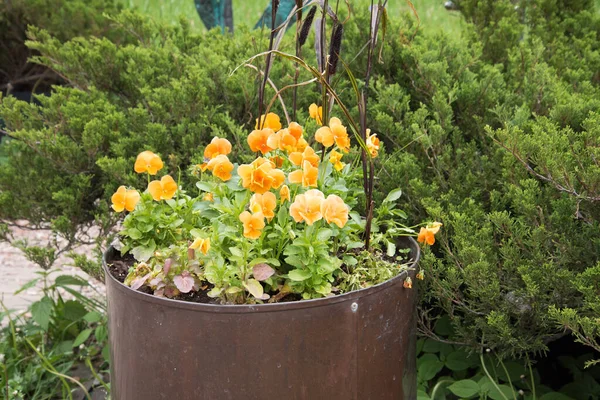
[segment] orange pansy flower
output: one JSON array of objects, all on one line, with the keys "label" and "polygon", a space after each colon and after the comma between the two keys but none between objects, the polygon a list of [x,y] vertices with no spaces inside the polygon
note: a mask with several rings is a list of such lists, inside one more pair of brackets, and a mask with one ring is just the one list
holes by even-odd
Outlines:
[{"label": "orange pansy flower", "polygon": [[273,163],[276,168],[281,168],[283,165],[285,160],[283,157],[279,156],[274,156],[269,158],[269,160]]},{"label": "orange pansy flower", "polygon": [[439,230],[442,225],[440,222],[435,222],[424,227],[421,227],[420,231],[416,240],[421,243],[426,243],[432,246],[435,242],[435,234],[437,234]]},{"label": "orange pansy flower", "polygon": [[345,163],[341,162],[341,157],[342,159],[343,154],[338,152],[334,150],[332,150],[330,154],[330,156],[329,160],[333,165],[334,163],[334,167],[337,171],[341,171],[345,165]]},{"label": "orange pansy flower", "polygon": [[203,196],[203,200],[206,201],[214,201],[214,195],[211,193],[207,193]]},{"label": "orange pansy flower", "polygon": [[124,210],[133,211],[140,199],[140,194],[136,190],[132,189],[128,189],[124,186],[120,186],[116,192],[111,196],[112,208],[117,212],[121,212]]},{"label": "orange pansy flower", "polygon": [[298,170],[293,172],[289,174],[289,183],[301,183],[303,187],[317,186],[318,172],[318,168],[314,167],[309,161],[304,161],[303,164],[302,170]]},{"label": "orange pansy flower", "polygon": [[192,244],[189,248],[191,249],[198,250],[204,254],[206,255],[208,252],[210,248],[210,239],[208,238],[205,239],[201,238],[196,238]]},{"label": "orange pansy flower", "polygon": [[277,205],[277,202],[275,194],[271,192],[267,192],[263,194],[256,193],[252,196],[250,202],[250,209],[253,213],[262,212],[265,218],[269,221],[275,216],[274,211]]},{"label": "orange pansy flower", "polygon": [[296,150],[297,152],[301,152],[305,150],[308,146],[308,142],[302,137],[299,139],[298,140],[296,146]]},{"label": "orange pansy flower", "polygon": [[229,161],[228,156],[220,154],[211,160],[210,161],[207,166],[210,171],[212,171],[213,175],[217,177],[223,181],[228,181],[232,176],[231,172],[234,168],[233,164]]},{"label": "orange pansy flower", "polygon": [[144,151],[137,156],[136,161],[134,167],[135,172],[140,173],[149,172],[147,173],[151,175],[155,175],[159,170],[163,168],[163,163],[159,156],[154,153],[150,151]]},{"label": "orange pansy flower", "polygon": [[243,225],[243,235],[247,238],[253,239],[257,239],[262,235],[262,230],[265,226],[264,218],[263,213],[259,212],[251,214],[247,211],[242,212],[239,217],[239,218]]},{"label": "orange pansy flower", "polygon": [[289,188],[287,185],[283,185],[280,190],[279,195],[280,193],[280,198],[282,205],[287,199],[287,201],[291,201],[290,192]]},{"label": "orange pansy flower", "polygon": [[366,145],[372,158],[373,158],[377,157],[379,149],[380,149],[380,141],[376,134],[370,135],[370,129],[367,129],[367,136]]},{"label": "orange pansy flower", "polygon": [[253,152],[257,152],[259,151],[263,154],[265,154],[272,150],[267,143],[269,136],[273,134],[273,130],[269,129],[270,128],[266,128],[261,130],[255,130],[250,133],[247,139],[248,144]]},{"label": "orange pansy flower", "polygon": [[232,147],[231,143],[227,139],[216,137],[214,137],[209,145],[205,149],[204,154],[204,158],[209,160],[214,158],[220,155],[227,155],[231,153]]},{"label": "orange pansy flower", "polygon": [[325,220],[330,224],[336,224],[339,228],[343,228],[347,222],[348,218],[349,208],[339,196],[335,195],[329,195],[326,200],[322,202],[321,208],[321,212]]},{"label": "orange pansy flower", "polygon": [[155,180],[149,183],[148,188],[149,193],[151,194],[154,200],[158,201],[163,200],[167,200],[172,198],[176,192],[178,188],[177,184],[174,180],[170,175],[166,175],[161,178],[161,181]]},{"label": "orange pansy flower", "polygon": [[289,132],[296,140],[300,140],[303,134],[303,129],[301,125],[295,122],[291,122],[288,128]]},{"label": "orange pansy flower", "polygon": [[256,121],[255,129],[263,129],[267,128],[271,129],[276,132],[280,130],[282,127],[280,120],[280,118],[277,114],[273,113],[268,113],[266,116],[262,114],[260,124],[257,118]]},{"label": "orange pansy flower", "polygon": [[316,120],[317,124],[322,125],[322,106],[318,106],[314,103],[312,103],[309,107],[309,113],[310,117]]},{"label": "orange pansy flower", "polygon": [[289,159],[294,165],[299,166],[303,165],[303,161],[309,161],[312,166],[318,167],[320,161],[319,157],[311,147],[306,147],[303,152],[294,152],[289,155]]},{"label": "orange pansy flower", "polygon": [[260,157],[248,165],[249,164],[240,165],[237,170],[238,174],[242,179],[242,186],[253,192],[261,194],[267,192],[272,188],[279,188],[285,180],[285,174],[280,170],[274,168],[274,164],[270,160]]},{"label": "orange pansy flower", "polygon": [[327,148],[332,146],[335,142],[335,138],[334,138],[332,130],[327,126],[322,126],[322,127],[318,129],[315,133],[315,140],[320,143]]},{"label": "orange pansy flower", "polygon": [[288,129],[283,129],[276,133],[271,134],[267,140],[267,146],[274,150],[277,149],[282,150],[288,152],[294,151],[296,147],[297,141],[295,137],[290,134]]},{"label": "orange pansy flower", "polygon": [[404,282],[403,285],[403,287],[408,289],[412,289],[412,279],[409,277],[407,277]]},{"label": "orange pansy flower", "polygon": [[322,219],[321,206],[324,200],[324,194],[320,191],[316,189],[312,189],[303,194],[297,195],[294,202],[290,207],[290,214],[296,222],[304,222],[310,225]]},{"label": "orange pansy flower", "polygon": [[349,151],[350,144],[350,140],[347,131],[346,127],[342,125],[341,121],[336,117],[330,119],[329,125],[336,144],[342,151],[347,152]]}]

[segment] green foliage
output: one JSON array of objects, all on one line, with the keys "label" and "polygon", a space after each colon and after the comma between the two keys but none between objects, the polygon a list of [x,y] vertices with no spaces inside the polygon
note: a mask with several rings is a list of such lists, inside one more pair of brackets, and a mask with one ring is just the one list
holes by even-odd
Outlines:
[{"label": "green foliage", "polygon": [[[544,380],[537,369],[535,361],[525,360],[502,359],[488,350],[478,355],[475,350],[453,344],[422,338],[417,343],[418,400],[465,399],[480,399],[503,400],[514,399],[547,400],[583,400],[600,396],[600,384],[597,379],[600,368],[584,369],[584,361],[590,358],[590,353],[577,359],[569,356],[559,357],[559,365],[570,375],[571,381],[554,391],[549,385],[556,386],[556,382]],[[447,333],[452,329],[448,318],[444,317],[436,323],[435,332],[440,335]]]},{"label": "green foliage", "polygon": [[[373,89],[375,97],[371,102],[371,129],[382,134],[388,146],[381,167],[379,191],[382,195],[399,185],[405,192],[400,207],[406,210],[419,209],[425,213],[422,217],[444,222],[439,244],[423,255],[422,266],[427,270],[421,311],[432,319],[425,323],[424,332],[441,313],[449,315],[455,330],[454,340],[476,346],[489,347],[502,354],[545,351],[547,343],[566,332],[557,327],[557,310],[568,309],[577,311],[575,319],[564,325],[581,332],[585,323],[587,344],[597,333],[589,304],[583,303],[581,282],[592,280],[587,274],[583,281],[577,277],[597,265],[600,255],[599,210],[597,204],[598,182],[597,125],[600,93],[595,75],[598,68],[573,55],[554,58],[548,42],[572,52],[590,52],[588,60],[592,61],[598,56],[597,41],[599,15],[590,11],[560,11],[558,4],[553,12],[556,24],[546,26],[548,32],[543,35],[529,26],[505,18],[506,29],[527,31],[512,42],[506,38],[508,33],[485,31],[486,25],[479,18],[495,19],[495,13],[508,10],[507,2],[486,2],[493,10],[475,6],[475,2],[460,2],[475,31],[466,44],[447,36],[418,34],[407,46],[390,45],[395,51]],[[571,30],[596,32],[585,39]],[[580,79],[576,85],[567,71],[576,71]],[[589,23],[575,27],[581,18],[589,18]]]},{"label": "green foliage", "polygon": [[[398,207],[417,220],[439,220],[444,223],[437,245],[423,255],[422,264],[426,277],[421,289],[425,331],[441,314],[448,314],[455,329],[453,340],[503,353],[544,352],[548,342],[565,332],[557,323],[583,335],[578,338],[593,344],[598,303],[589,288],[600,258],[600,216],[598,206],[597,124],[600,110],[598,33],[600,17],[590,2],[530,0],[523,18],[509,1],[458,1],[467,22],[463,41],[439,32],[421,32],[413,18],[390,19],[381,64],[375,62],[369,102],[369,127],[386,142],[377,164],[376,203],[398,186],[404,190]],[[200,164],[198,148],[214,136],[227,137],[237,149],[245,144],[246,134],[255,119],[255,71],[241,68],[231,77],[229,72],[265,45],[259,32],[240,31],[236,36],[196,35],[186,23],[167,28],[126,11],[111,22],[112,38],[71,40],[65,43],[38,29],[32,30],[32,47],[41,53],[37,61],[59,72],[73,87],[58,88],[37,107],[4,97],[0,109],[12,139],[3,150],[8,163],[0,168],[0,217],[5,224],[21,217],[38,226],[52,226],[59,237],[76,242],[83,227],[99,227],[103,239],[116,222],[109,212],[109,197],[120,184],[139,187],[144,181],[130,168],[137,153],[148,148],[162,155],[168,171],[175,176],[179,165]],[[359,33],[369,18],[360,14],[346,24],[342,56],[359,77],[366,65],[364,52],[354,59],[364,45]],[[292,81],[293,67],[276,61],[270,77],[282,87]],[[350,82],[341,75],[333,81],[344,100],[353,97]],[[318,93],[301,98],[299,122],[306,118],[306,107],[320,97]],[[289,92],[283,92],[284,102],[291,103]],[[192,178],[184,173],[182,180],[188,185]],[[284,38],[283,49],[292,48]]]},{"label": "green foliage", "polygon": [[28,58],[35,53],[25,46],[27,26],[36,26],[44,29],[60,40],[65,41],[78,36],[91,36],[110,35],[110,27],[103,13],[114,13],[122,7],[113,0],[79,0],[75,1],[61,0],[12,0],[1,2],[0,7],[0,24],[3,28],[0,34],[0,40],[3,50],[0,54],[0,90],[27,90],[32,88],[48,90],[47,85],[61,81],[60,77],[49,70],[28,62]]},{"label": "green foliage", "polygon": [[[0,330],[0,393],[8,399],[29,399],[36,400],[62,398],[71,398],[71,391],[81,388],[81,384],[72,378],[74,368],[80,368],[79,373],[85,370],[90,377],[97,374],[95,369],[105,369],[108,356],[105,304],[80,293],[82,288],[93,289],[87,281],[79,277],[66,275],[54,276],[54,283],[50,283],[49,274],[57,271],[40,271],[38,277],[25,284],[17,293],[43,283],[43,297],[29,306],[26,312],[16,313],[6,309],[1,301],[0,320],[3,326]],[[65,299],[65,294],[72,295],[72,300]]]}]

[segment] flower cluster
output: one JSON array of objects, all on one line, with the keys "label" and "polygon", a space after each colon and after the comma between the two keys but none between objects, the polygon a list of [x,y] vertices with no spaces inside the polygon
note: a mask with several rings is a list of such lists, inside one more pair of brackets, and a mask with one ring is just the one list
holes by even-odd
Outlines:
[{"label": "flower cluster", "polygon": [[[312,104],[308,113],[319,125],[312,136],[308,136],[300,124],[293,122],[284,127],[276,114],[270,112],[256,120],[255,128],[247,137],[247,145],[255,155],[254,161],[239,165],[229,160],[234,146],[226,138],[214,137],[202,152],[203,162],[193,168],[193,175],[199,177],[197,197],[190,196],[170,174],[152,180],[164,167],[161,157],[150,151],[144,151],[136,158],[134,171],[148,176],[147,190],[143,193],[121,186],[112,197],[112,207],[116,212],[129,211],[121,233],[125,251],[130,251],[139,262],[125,281],[135,289],[145,284],[157,295],[171,297],[212,286],[208,296],[220,298],[224,302],[254,302],[280,298],[290,293],[298,293],[304,298],[322,297],[355,286],[358,275],[352,275],[352,268],[357,262],[352,251],[360,242],[365,229],[361,219],[352,209],[361,194],[359,168],[351,168],[361,156],[351,152],[351,137],[339,118],[333,117],[324,126],[321,107]],[[417,240],[431,245],[441,224],[435,223],[421,229]],[[370,157],[377,157],[381,146],[379,139],[369,131],[365,145]],[[382,243],[391,245],[393,229],[388,229],[391,234],[379,233],[374,241],[376,248]],[[382,269],[381,278],[387,278],[399,270],[393,263]],[[386,212],[392,209],[397,196],[393,192],[384,203]],[[354,157],[347,165],[341,160]],[[361,282],[360,287],[377,282]]]}]

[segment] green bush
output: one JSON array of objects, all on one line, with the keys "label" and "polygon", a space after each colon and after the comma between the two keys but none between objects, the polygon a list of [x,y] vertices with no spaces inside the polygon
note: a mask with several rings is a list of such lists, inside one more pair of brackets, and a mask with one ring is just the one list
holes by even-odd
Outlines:
[{"label": "green bush", "polygon": [[[536,10],[525,19],[514,16],[512,2],[489,2],[485,8],[465,0],[460,3],[469,24],[461,40],[442,33],[421,33],[411,17],[389,23],[381,63],[375,63],[369,103],[369,127],[383,138],[386,144],[378,163],[377,192],[382,199],[392,188],[404,188],[403,206],[416,221],[425,218],[445,223],[439,243],[423,255],[426,278],[422,286],[421,331],[435,338],[432,327],[439,316],[448,315],[454,330],[454,341],[493,348],[499,353],[541,352],[569,326],[592,346],[597,328],[598,299],[593,293],[600,283],[596,270],[600,257],[598,144],[600,105],[598,54],[599,16],[593,11],[540,0],[527,3]],[[173,28],[157,25],[127,11],[113,19],[110,37],[61,41],[42,30],[32,29],[30,47],[41,54],[35,61],[62,74],[70,86],[58,88],[37,107],[5,97],[0,105],[0,112],[13,138],[6,147],[7,165],[0,167],[0,216],[8,239],[10,222],[25,218],[35,226],[51,226],[66,243],[80,242],[90,227],[100,231],[99,244],[109,237],[117,218],[109,210],[109,197],[121,183],[139,187],[139,179],[130,168],[137,153],[148,148],[162,156],[170,173],[177,174],[179,166],[201,161],[199,148],[215,135],[229,138],[235,146],[242,146],[256,116],[256,71],[243,67],[230,76],[230,72],[247,58],[265,48],[259,32],[238,31],[235,36],[193,34],[185,23]],[[346,23],[343,53],[351,61],[364,44],[357,38],[368,18],[360,14]],[[294,66],[277,60],[271,78],[281,87],[292,81]],[[303,89],[299,116],[304,123],[307,105],[320,99],[317,89]],[[62,249],[34,248],[28,255],[49,264]],[[76,262],[92,273],[99,274],[98,264],[79,257]],[[365,67],[364,52],[350,64],[358,77]],[[343,96],[351,96],[348,79],[341,77],[337,86]],[[496,30],[487,29],[481,18],[495,21]],[[284,101],[291,105],[291,93],[283,93]],[[293,52],[293,44],[284,40],[284,47]]]},{"label": "green bush", "polygon": [[[452,318],[458,340],[474,345],[480,344],[511,353],[546,350],[546,345],[562,333],[557,323],[579,332],[579,339],[599,350],[593,338],[599,326],[597,297],[589,295],[600,283],[597,274],[590,273],[600,259],[600,244],[598,119],[600,110],[596,60],[599,54],[597,38],[600,33],[600,17],[592,10],[577,12],[556,11],[543,30],[539,25],[506,22],[514,32],[527,32],[526,36],[512,41],[487,36],[500,33],[480,30],[486,26],[471,13],[483,13],[486,8],[462,1],[463,11],[474,24],[469,28],[475,31],[466,45],[443,35],[433,38],[419,34],[410,45],[400,48],[393,63],[401,67],[384,77],[376,88],[377,104],[373,109],[374,130],[388,135],[388,142],[401,144],[412,143],[406,152],[393,153],[382,169],[380,192],[391,190],[399,181],[406,190],[405,207],[425,211],[429,218],[444,221],[445,227],[436,256],[428,252],[423,258],[430,277],[424,290],[423,315],[440,315],[440,309]],[[491,9],[480,15],[490,19],[510,2],[488,2]],[[495,40],[505,46],[503,53],[491,54],[500,47],[490,44]],[[548,4],[541,2],[527,2],[532,7]],[[566,53],[556,58],[557,49]],[[567,321],[561,309],[572,317]],[[421,329],[429,331],[427,321]]]},{"label": "green bush", "polygon": [[51,70],[37,64],[29,63],[29,58],[36,53],[25,45],[27,28],[31,25],[42,28],[60,40],[65,41],[78,36],[101,36],[110,34],[110,27],[103,15],[104,12],[114,13],[122,7],[114,0],[91,0],[87,1],[49,0],[11,0],[0,3],[0,41],[2,49],[0,53],[0,90],[5,92],[36,89],[37,92],[48,90],[50,84],[62,82],[62,78]]}]

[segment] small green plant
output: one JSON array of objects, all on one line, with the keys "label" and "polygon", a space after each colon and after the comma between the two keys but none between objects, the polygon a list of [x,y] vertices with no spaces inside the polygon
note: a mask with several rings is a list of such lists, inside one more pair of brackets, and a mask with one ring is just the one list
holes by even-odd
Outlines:
[{"label": "small green plant", "polygon": [[[546,377],[541,376],[536,367],[536,362],[529,359],[503,359],[489,349],[479,352],[474,349],[454,344],[450,341],[443,342],[428,338],[422,338],[417,341],[418,400],[466,399],[515,400],[525,399],[532,400],[584,400],[598,397],[600,393],[600,385],[597,380],[600,367],[593,370],[584,370],[584,364],[593,355],[587,354],[577,359],[568,356],[560,357],[561,367],[570,375],[571,381],[563,386],[557,392],[551,389],[547,384],[555,384]],[[436,328],[438,334],[451,332],[449,320],[445,317],[438,321]],[[569,382],[568,378],[562,380]]]},{"label": "small green plant", "polygon": [[[0,330],[0,391],[2,398],[19,400],[23,399],[40,400],[60,398],[65,399],[73,399],[73,391],[78,390],[82,393],[87,393],[86,388],[79,379],[73,377],[72,369],[78,366],[83,370],[87,370],[91,378],[96,377],[108,390],[108,386],[96,371],[106,369],[109,358],[108,351],[105,306],[103,301],[82,294],[81,289],[93,290],[91,285],[84,279],[76,276],[62,275],[54,277],[52,284],[48,276],[58,271],[39,271],[38,277],[25,284],[17,293],[28,289],[36,285],[42,285],[43,295],[41,299],[33,303],[25,312],[17,313],[8,310],[1,301],[0,320],[3,326]],[[64,299],[70,295],[71,300]]]}]

